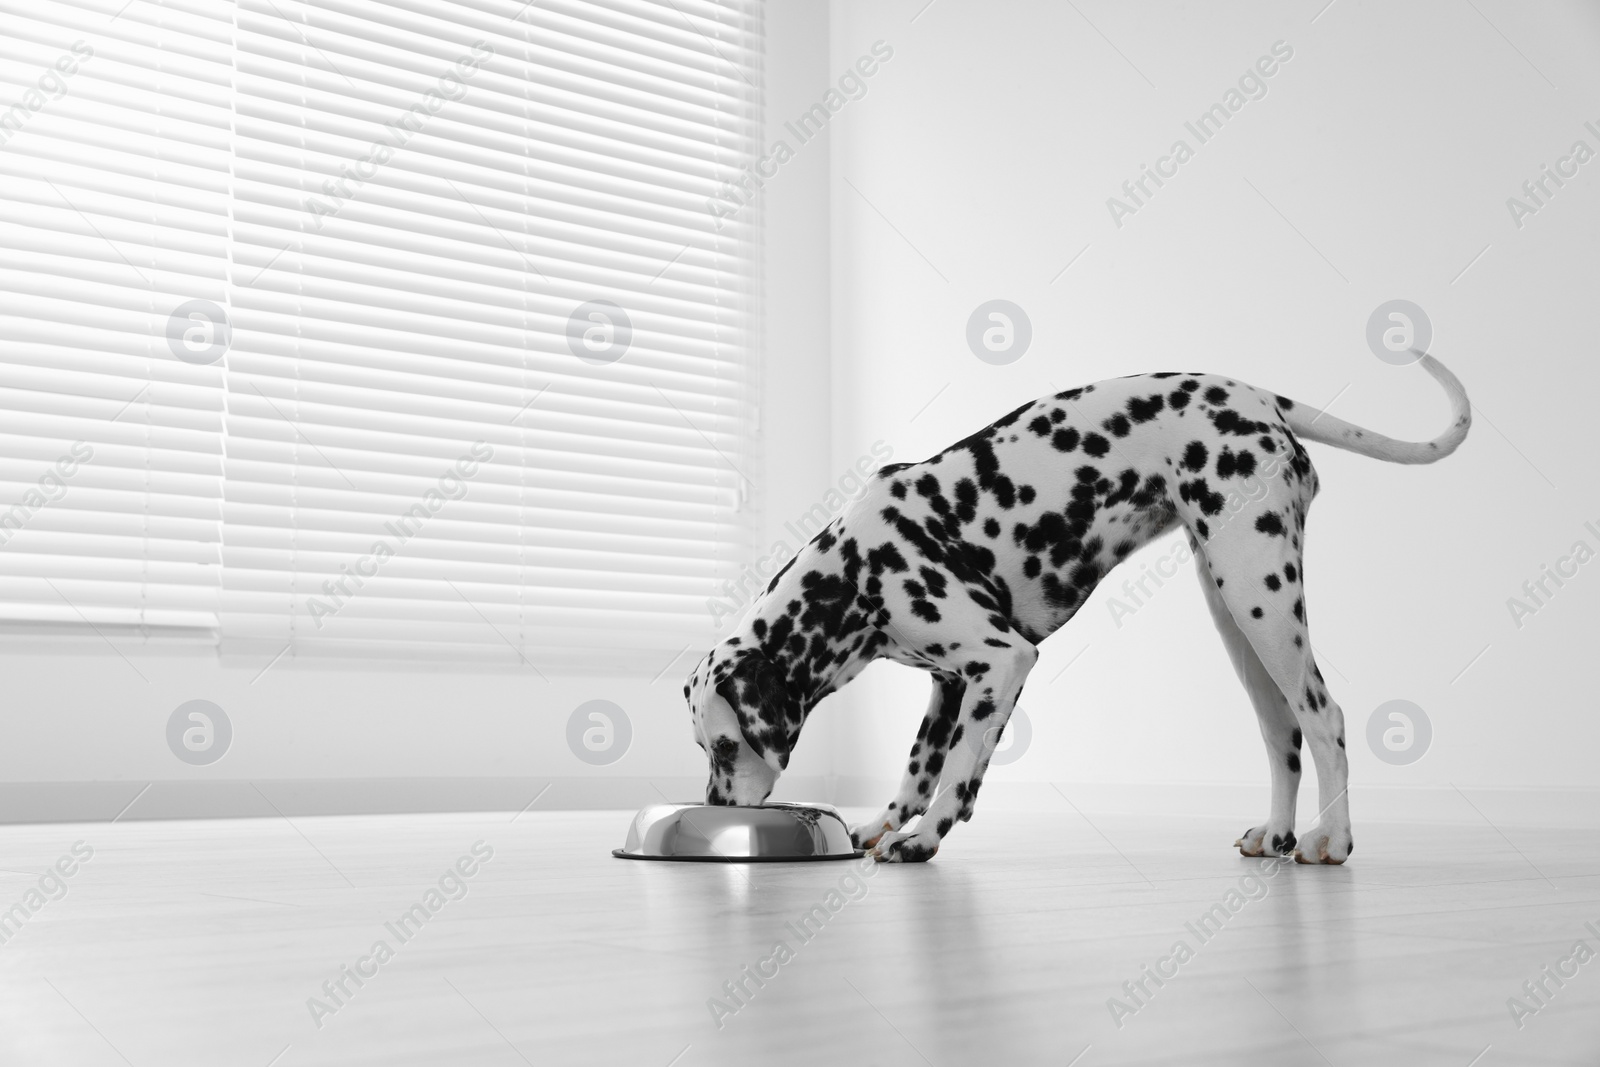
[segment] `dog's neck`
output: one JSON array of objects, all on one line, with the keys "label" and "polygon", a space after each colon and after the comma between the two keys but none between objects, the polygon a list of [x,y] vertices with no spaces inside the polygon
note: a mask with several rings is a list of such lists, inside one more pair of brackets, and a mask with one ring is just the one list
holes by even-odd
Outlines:
[{"label": "dog's neck", "polygon": [[873,608],[857,583],[862,579],[859,559],[853,569],[846,552],[825,532],[801,549],[790,564],[760,593],[737,631],[723,642],[729,652],[757,648],[786,679],[791,695],[801,703],[802,716],[808,715],[816,703],[854,676],[887,642],[875,623],[881,609]]}]

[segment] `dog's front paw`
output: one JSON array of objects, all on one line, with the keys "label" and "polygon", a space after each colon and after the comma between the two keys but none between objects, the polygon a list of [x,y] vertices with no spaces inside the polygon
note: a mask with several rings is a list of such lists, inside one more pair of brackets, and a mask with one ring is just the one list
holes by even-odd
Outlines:
[{"label": "dog's front paw", "polygon": [[851,838],[856,848],[870,850],[877,844],[885,833],[892,830],[892,826],[887,822],[868,822],[850,828]]},{"label": "dog's front paw", "polygon": [[1353,840],[1349,829],[1324,830],[1319,826],[1302,839],[1293,854],[1296,861],[1302,864],[1323,864],[1336,865],[1343,864],[1353,852]]},{"label": "dog's front paw", "polygon": [[940,839],[932,834],[920,833],[885,832],[876,842],[869,853],[880,863],[904,863],[925,862],[938,852]]},{"label": "dog's front paw", "polygon": [[1259,826],[1246,831],[1244,835],[1234,843],[1244,856],[1259,857],[1267,854],[1288,855],[1294,850],[1297,841],[1292,829],[1284,829],[1275,832],[1270,826]]}]

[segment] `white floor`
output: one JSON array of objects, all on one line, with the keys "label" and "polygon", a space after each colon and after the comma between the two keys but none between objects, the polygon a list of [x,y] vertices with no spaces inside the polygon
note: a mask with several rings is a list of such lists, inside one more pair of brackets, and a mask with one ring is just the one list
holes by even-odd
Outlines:
[{"label": "white floor", "polygon": [[[927,866],[878,868],[858,887],[845,864],[735,866],[628,862],[611,858],[629,817],[623,812],[120,823],[0,828],[0,912],[18,900],[79,840],[94,851],[21,926],[0,949],[0,1063],[53,1065],[592,1064],[687,1067],[699,1064],[907,1064],[1434,1065],[1449,1067],[1600,1063],[1600,958],[1582,967],[1518,1028],[1506,1003],[1545,968],[1569,956],[1579,938],[1600,953],[1600,874],[1600,831],[1358,826],[1356,856],[1346,868],[1286,867],[1228,897],[1256,867],[1227,848],[1243,827],[1199,819],[979,815]],[[456,899],[424,896],[477,841],[493,849]],[[382,940],[395,951],[360,988],[348,977],[337,1002],[320,988]],[[722,985],[769,956],[780,939],[791,953],[740,1003]],[[1136,1001],[1123,990],[1183,940],[1194,954]],[[417,902],[439,907],[404,943],[387,925]],[[791,929],[811,907],[837,909],[807,941]],[[1216,904],[1235,908],[1205,940],[1189,927]],[[306,1001],[315,995],[331,1010],[316,1024]],[[707,1000],[727,1004],[718,1028]],[[1124,1002],[1119,1028],[1107,1000]]]}]

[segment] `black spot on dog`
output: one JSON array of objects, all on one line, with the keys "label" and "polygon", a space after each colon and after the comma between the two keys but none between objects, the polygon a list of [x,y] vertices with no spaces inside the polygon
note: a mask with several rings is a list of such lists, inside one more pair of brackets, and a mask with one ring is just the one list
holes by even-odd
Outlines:
[{"label": "black spot on dog", "polygon": [[1052,438],[1052,444],[1055,449],[1062,452],[1070,452],[1076,448],[1080,441],[1080,434],[1075,428],[1068,427],[1055,430]]},{"label": "black spot on dog", "polygon": [[1254,454],[1244,450],[1236,454],[1225,446],[1219,455],[1216,466],[1217,475],[1223,479],[1236,476],[1247,477],[1255,472],[1256,462]]},{"label": "black spot on dog", "polygon": [[1288,581],[1293,582],[1298,580],[1298,573],[1294,563],[1286,563],[1284,567],[1284,574]]},{"label": "black spot on dog", "polygon": [[1255,524],[1255,529],[1270,536],[1286,536],[1286,531],[1279,515],[1274,512],[1268,512],[1258,517]]},{"label": "black spot on dog", "polygon": [[1091,433],[1084,437],[1082,447],[1087,454],[1097,458],[1105,456],[1110,450],[1110,442],[1104,437],[1096,433]]},{"label": "black spot on dog", "polygon": [[1295,406],[1293,401],[1287,398],[1280,396],[1275,396],[1276,403],[1279,408],[1286,411],[1291,410]]},{"label": "black spot on dog", "polygon": [[1291,853],[1297,844],[1297,840],[1292,830],[1282,835],[1273,835],[1272,846],[1274,852],[1284,855]]},{"label": "black spot on dog", "polygon": [[1167,403],[1174,411],[1180,411],[1188,405],[1190,398],[1189,394],[1181,390],[1175,390],[1167,395]]},{"label": "black spot on dog", "polygon": [[1267,424],[1244,418],[1232,409],[1225,409],[1216,413],[1211,420],[1219,433],[1241,436],[1248,436],[1261,433],[1269,428]]},{"label": "black spot on dog", "polygon": [[1197,478],[1179,484],[1179,496],[1183,501],[1195,503],[1205,515],[1214,516],[1222,511],[1226,501],[1223,495],[1212,490],[1204,478]]},{"label": "black spot on dog", "polygon": [[1294,748],[1297,752],[1302,748],[1303,736],[1301,729],[1297,727],[1293,730],[1291,739]]},{"label": "black spot on dog", "polygon": [[886,569],[895,573],[905,572],[910,568],[898,548],[893,542],[886,541],[869,551],[867,558],[867,564],[872,574],[879,575]]},{"label": "black spot on dog", "polygon": [[1263,580],[1268,589],[1275,592],[1281,588],[1282,584],[1276,573],[1269,573]]},{"label": "black spot on dog", "polygon": [[1001,529],[1000,525],[995,518],[990,517],[985,520],[983,529],[985,534],[992,538],[999,536]]},{"label": "black spot on dog", "polygon": [[1041,587],[1047,602],[1058,608],[1070,608],[1078,603],[1080,596],[1077,590],[1066,586],[1055,573],[1047,573],[1043,575]]},{"label": "black spot on dog", "polygon": [[1135,423],[1142,423],[1147,422],[1154,418],[1164,407],[1163,397],[1158,393],[1144,398],[1130,398],[1127,402],[1127,408],[1130,416]]},{"label": "black spot on dog", "polygon": [[1181,384],[1181,388],[1186,392],[1193,392],[1199,388],[1199,382],[1193,378],[1184,380]]},{"label": "black spot on dog", "polygon": [[1303,622],[1304,620],[1304,607],[1302,598],[1297,598],[1294,603],[1292,611],[1296,619]]},{"label": "black spot on dog", "polygon": [[1182,464],[1184,468],[1198,473],[1204,469],[1209,454],[1201,441],[1192,441],[1186,448]]},{"label": "black spot on dog", "polygon": [[1301,765],[1300,756],[1296,753],[1291,752],[1287,756],[1287,766],[1291,773],[1298,774],[1301,772]]},{"label": "black spot on dog", "polygon": [[940,837],[947,835],[953,825],[953,820],[949,818],[944,818],[937,824],[936,831]]},{"label": "black spot on dog", "polygon": [[963,478],[958,481],[955,488],[956,505],[955,512],[958,519],[963,523],[971,522],[975,518],[978,499],[978,490],[975,482],[969,478]]},{"label": "black spot on dog", "polygon": [[1250,613],[1252,617],[1258,619],[1263,617],[1263,610],[1259,605],[1252,608]]},{"label": "black spot on dog", "polygon": [[1126,415],[1118,413],[1105,420],[1102,424],[1102,428],[1107,430],[1115,437],[1119,438],[1126,437],[1130,431],[1130,422]]},{"label": "black spot on dog", "polygon": [[1051,429],[1050,421],[1045,415],[1040,415],[1033,419],[1028,425],[1028,429],[1039,436],[1043,436],[1049,433]]},{"label": "black spot on dog", "polygon": [[1218,386],[1212,386],[1205,391],[1204,395],[1206,400],[1215,405],[1220,405],[1227,402],[1229,395],[1226,390]]}]

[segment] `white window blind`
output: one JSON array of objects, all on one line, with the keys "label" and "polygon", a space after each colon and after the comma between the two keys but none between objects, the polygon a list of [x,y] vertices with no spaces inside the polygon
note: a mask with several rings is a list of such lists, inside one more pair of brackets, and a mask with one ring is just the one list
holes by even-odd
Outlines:
[{"label": "white window blind", "polygon": [[715,219],[709,208],[758,156],[761,25],[755,0],[439,2],[137,0],[113,21],[116,5],[30,4],[4,54],[6,87],[17,88],[80,36],[95,49],[62,96],[1,147],[6,319],[24,338],[0,352],[5,488],[15,499],[40,465],[81,438],[94,448],[59,501],[37,511],[0,553],[0,614],[8,618],[210,629],[228,654],[423,657],[526,665],[542,673],[601,665],[657,672],[675,652],[714,639],[706,601],[748,556],[753,520],[742,473],[754,462],[755,211]]},{"label": "white window blind", "polygon": [[[4,4],[0,47],[0,621],[32,630],[98,628],[103,634],[154,629],[212,634],[217,624],[223,489],[223,369],[175,359],[164,329],[170,312],[185,299],[225,300],[228,270],[230,22],[225,5],[194,5],[188,14],[146,6],[139,20],[71,5],[17,0]],[[76,451],[83,463],[61,462]]]}]

